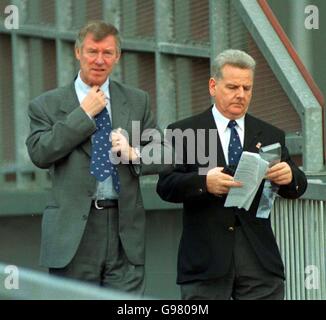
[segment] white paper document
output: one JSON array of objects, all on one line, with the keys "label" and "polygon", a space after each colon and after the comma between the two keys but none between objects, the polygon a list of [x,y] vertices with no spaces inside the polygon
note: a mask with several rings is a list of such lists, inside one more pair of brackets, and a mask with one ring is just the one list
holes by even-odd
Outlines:
[{"label": "white paper document", "polygon": [[261,158],[259,154],[244,151],[242,154],[236,171],[234,177],[235,181],[239,181],[242,183],[242,187],[236,188],[231,188],[226,199],[224,207],[234,207],[243,208],[248,211],[251,205],[259,187],[268,169],[269,163]]}]

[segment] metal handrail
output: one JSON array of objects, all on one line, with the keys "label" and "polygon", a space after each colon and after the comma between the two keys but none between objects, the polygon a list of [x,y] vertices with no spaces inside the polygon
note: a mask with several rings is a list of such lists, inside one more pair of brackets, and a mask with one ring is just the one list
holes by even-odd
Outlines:
[{"label": "metal handrail", "polygon": [[49,274],[20,267],[10,266],[0,263],[0,300],[86,300],[140,300],[140,297],[115,290],[100,287],[90,284],[75,280],[72,280],[49,275]]}]

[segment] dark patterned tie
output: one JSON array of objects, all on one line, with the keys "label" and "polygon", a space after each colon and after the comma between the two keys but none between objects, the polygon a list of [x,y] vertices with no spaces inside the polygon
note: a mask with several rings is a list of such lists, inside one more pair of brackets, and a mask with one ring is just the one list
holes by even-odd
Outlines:
[{"label": "dark patterned tie", "polygon": [[92,150],[91,163],[90,170],[92,175],[94,175],[97,180],[101,182],[105,180],[110,176],[112,177],[113,185],[116,192],[119,193],[120,189],[120,184],[119,177],[116,165],[112,164],[110,159],[110,155],[112,144],[109,138],[111,133],[112,129],[110,118],[108,112],[105,107],[95,118],[97,130],[93,135],[92,140]]},{"label": "dark patterned tie", "polygon": [[229,124],[228,122],[228,127],[230,128],[231,132],[229,145],[228,150],[228,157],[229,165],[234,165],[235,167],[238,163],[240,159],[243,150],[242,147],[240,139],[237,131],[235,127],[237,126],[237,122],[234,120],[230,120]]}]

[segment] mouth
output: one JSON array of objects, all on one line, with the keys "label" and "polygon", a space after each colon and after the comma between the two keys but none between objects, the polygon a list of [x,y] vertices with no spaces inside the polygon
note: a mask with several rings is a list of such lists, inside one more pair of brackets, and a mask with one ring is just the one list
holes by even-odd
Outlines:
[{"label": "mouth", "polygon": [[232,103],[233,106],[240,107],[242,108],[243,106],[243,104],[239,103]]},{"label": "mouth", "polygon": [[91,70],[96,73],[102,73],[106,71],[105,69],[99,68],[92,68]]}]

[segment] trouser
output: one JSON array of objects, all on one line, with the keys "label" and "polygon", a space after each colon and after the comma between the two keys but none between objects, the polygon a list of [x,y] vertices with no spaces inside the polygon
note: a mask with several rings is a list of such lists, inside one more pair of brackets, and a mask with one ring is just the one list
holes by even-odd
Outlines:
[{"label": "trouser", "polygon": [[235,228],[235,239],[232,262],[228,273],[224,277],[202,281],[197,281],[181,285],[181,297],[185,300],[198,300],[202,299],[213,300],[227,300],[231,299],[238,300],[284,300],[284,280],[278,276],[267,271],[261,264],[247,239],[242,230],[241,226]]},{"label": "trouser", "polygon": [[85,281],[102,286],[142,296],[145,288],[144,273],[144,265],[133,265],[127,258],[119,237],[119,231],[118,208],[110,208],[99,210],[92,208],[89,215],[85,230],[78,249],[72,261],[65,268],[50,268],[49,273],[53,275],[71,278]]}]

